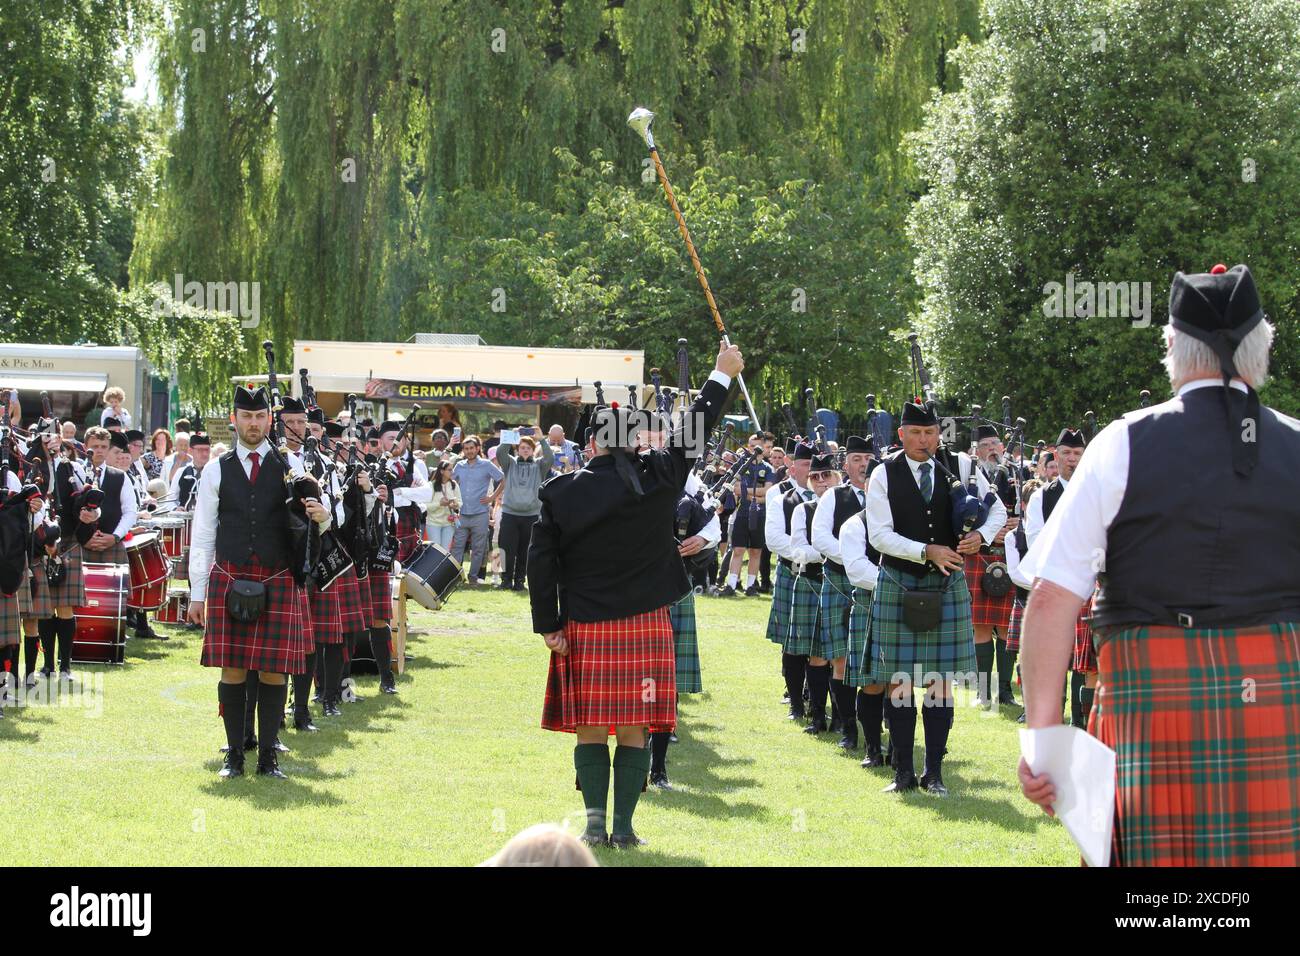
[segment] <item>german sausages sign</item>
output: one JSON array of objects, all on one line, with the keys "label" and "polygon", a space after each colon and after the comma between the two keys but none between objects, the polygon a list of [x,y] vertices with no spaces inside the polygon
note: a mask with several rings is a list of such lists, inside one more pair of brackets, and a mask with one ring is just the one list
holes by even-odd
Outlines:
[{"label": "german sausages sign", "polygon": [[474,402],[510,406],[525,406],[560,403],[581,405],[582,389],[577,385],[559,387],[467,381],[429,382],[383,379],[369,379],[366,384],[365,395],[367,399],[395,402],[442,403]]}]

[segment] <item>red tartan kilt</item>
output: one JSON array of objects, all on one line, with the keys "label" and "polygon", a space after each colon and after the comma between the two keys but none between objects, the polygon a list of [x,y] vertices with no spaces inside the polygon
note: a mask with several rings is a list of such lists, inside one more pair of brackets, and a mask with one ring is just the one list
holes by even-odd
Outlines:
[{"label": "red tartan kilt", "polygon": [[367,583],[358,579],[353,568],[349,568],[335,580],[328,590],[336,592],[339,604],[339,612],[341,632],[345,635],[366,631],[369,627],[369,589]]},{"label": "red tartan kilt", "polygon": [[362,588],[368,588],[367,610],[368,616],[367,627],[378,626],[389,621],[392,616],[392,574],[385,572],[378,572],[372,569],[365,580],[359,582]]},{"label": "red tartan kilt", "polygon": [[549,730],[575,732],[578,726],[605,726],[612,735],[616,726],[643,726],[652,732],[673,730],[676,719],[676,674],[673,632],[667,607],[626,618],[599,622],[566,622],[565,634],[570,650],[566,656],[551,654],[541,726]]},{"label": "red tartan kilt", "polygon": [[1005,560],[1004,554],[979,554],[964,556],[965,566],[965,575],[971,597],[971,614],[972,624],[978,626],[996,626],[1000,629],[1005,629],[1008,622],[1016,590],[1013,585],[1003,597],[995,598],[985,593],[982,586],[983,573],[988,564]]},{"label": "red tartan kilt", "polygon": [[1018,653],[1020,648],[1021,629],[1024,610],[1024,605],[1014,600],[1006,629],[1006,642],[1007,652]]},{"label": "red tartan kilt", "polygon": [[1091,600],[1082,605],[1076,621],[1074,645],[1071,670],[1083,673],[1096,673],[1098,669],[1097,659],[1092,640],[1092,632],[1090,623],[1091,611]]},{"label": "red tartan kilt", "polygon": [[1249,628],[1187,630],[1177,627],[1151,627],[1117,632],[1101,645],[1096,703],[1091,712],[1089,732],[1116,751],[1116,799],[1112,866],[1300,866],[1300,711],[1300,625],[1283,623]]},{"label": "red tartan kilt", "polygon": [[[206,604],[206,621],[201,662],[204,666],[229,667],[288,674],[306,673],[304,656],[313,648],[302,617],[306,602],[288,569],[268,569],[259,565],[239,566],[219,561],[214,564],[209,579]],[[230,618],[226,609],[226,596],[234,577],[242,579],[264,581],[267,593],[266,608],[258,620],[251,625],[239,624]]]},{"label": "red tartan kilt", "polygon": [[398,544],[397,557],[398,562],[404,564],[417,547],[422,543],[422,528],[421,515],[418,507],[406,506],[398,509],[396,535]]},{"label": "red tartan kilt", "polygon": [[315,645],[342,644],[344,632],[341,625],[340,601],[338,587],[340,581],[336,580],[328,589],[322,592],[313,586],[308,593],[308,599],[312,638]]}]

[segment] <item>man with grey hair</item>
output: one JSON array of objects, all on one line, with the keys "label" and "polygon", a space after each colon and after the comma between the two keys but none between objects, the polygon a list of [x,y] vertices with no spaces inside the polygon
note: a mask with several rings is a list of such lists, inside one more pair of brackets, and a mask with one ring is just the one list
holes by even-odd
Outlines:
[{"label": "man with grey hair", "polygon": [[[1300,500],[1290,492],[1300,471],[1300,422],[1260,404],[1256,390],[1265,380],[1272,334],[1248,267],[1216,266],[1207,274],[1175,275],[1171,290],[1165,364],[1175,397],[1163,403],[1128,413],[1095,436],[1054,512],[1022,563],[1023,577],[1035,581],[1023,620],[1022,654],[1027,723],[1031,733],[1059,723],[1058,696],[1070,658],[1075,615],[1100,582],[1092,614],[1100,680],[1089,730],[1116,751],[1116,796],[1112,863],[1124,865],[1296,866],[1300,861],[1300,646]],[[1051,815],[1056,795],[1052,780],[1020,761],[1019,774],[1024,795]]]}]

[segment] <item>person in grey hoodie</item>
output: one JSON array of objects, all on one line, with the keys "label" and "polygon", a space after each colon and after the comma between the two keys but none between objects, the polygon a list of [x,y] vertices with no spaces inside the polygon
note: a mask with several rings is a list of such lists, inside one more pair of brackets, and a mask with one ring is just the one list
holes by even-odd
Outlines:
[{"label": "person in grey hoodie", "polygon": [[498,542],[504,553],[504,567],[499,588],[523,591],[532,529],[542,508],[538,494],[541,483],[549,477],[553,461],[553,454],[548,442],[538,440],[531,434],[520,435],[518,447],[503,443],[497,447],[497,462],[505,477],[501,509],[501,523]]}]

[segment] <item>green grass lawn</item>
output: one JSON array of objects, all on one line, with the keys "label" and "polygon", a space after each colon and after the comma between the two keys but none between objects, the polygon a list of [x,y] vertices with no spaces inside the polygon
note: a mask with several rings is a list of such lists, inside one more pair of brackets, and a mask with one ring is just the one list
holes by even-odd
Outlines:
[{"label": "green grass lawn", "polygon": [[[80,675],[102,683],[101,710],[45,707],[9,708],[0,724],[0,756],[6,807],[14,810],[6,862],[22,865],[474,864],[493,854],[512,833],[541,820],[580,824],[583,803],[573,787],[572,737],[539,729],[547,656],[540,638],[530,633],[526,594],[475,591],[456,594],[447,609],[429,614],[412,603],[412,627],[427,629],[408,648],[415,658],[399,681],[400,696],[380,695],[373,676],[358,679],[363,701],[345,705],[343,718],[316,719],[320,734],[282,733],[293,752],[282,757],[288,781],[248,777],[225,783],[216,777],[224,731],[217,715],[216,672],[199,666],[200,637],[172,627],[170,643],[130,641],[125,666],[79,668]],[[1076,865],[1078,857],[1063,829],[1021,799],[1014,779],[1017,739],[1013,708],[991,716],[963,706],[958,712],[944,769],[951,797],[882,795],[888,770],[867,771],[839,751],[831,734],[812,740],[784,717],[778,649],[763,639],[767,600],[734,598],[698,600],[704,693],[682,699],[680,741],[668,753],[674,792],[645,794],[635,824],[651,845],[634,852],[598,851],[602,863],[624,865],[789,864]]]}]

